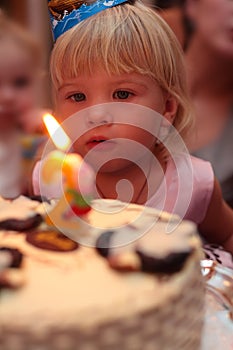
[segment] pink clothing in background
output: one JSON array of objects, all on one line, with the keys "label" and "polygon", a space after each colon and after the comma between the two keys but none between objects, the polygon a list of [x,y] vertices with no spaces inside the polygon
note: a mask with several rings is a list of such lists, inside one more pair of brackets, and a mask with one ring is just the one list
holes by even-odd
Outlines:
[{"label": "pink clothing in background", "polygon": [[186,154],[180,156],[168,159],[167,167],[164,180],[157,191],[153,194],[145,205],[179,215],[181,218],[193,221],[197,224],[201,223],[205,217],[207,210],[209,206],[214,186],[214,176],[211,164],[198,158],[193,157]]}]

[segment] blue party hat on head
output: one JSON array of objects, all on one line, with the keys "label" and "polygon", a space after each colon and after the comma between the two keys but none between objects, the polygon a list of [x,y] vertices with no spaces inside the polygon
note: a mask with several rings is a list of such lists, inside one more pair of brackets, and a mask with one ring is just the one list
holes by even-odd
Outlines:
[{"label": "blue party hat on head", "polygon": [[82,21],[91,16],[106,9],[119,5],[119,4],[127,2],[129,0],[66,0],[48,0],[49,13],[51,21],[54,40],[55,40],[64,33]]}]

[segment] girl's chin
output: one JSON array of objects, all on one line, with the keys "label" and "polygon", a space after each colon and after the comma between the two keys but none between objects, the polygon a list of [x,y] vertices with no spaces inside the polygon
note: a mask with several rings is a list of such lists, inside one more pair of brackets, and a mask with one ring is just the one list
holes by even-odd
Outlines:
[{"label": "girl's chin", "polygon": [[128,161],[121,159],[114,159],[112,160],[100,162],[94,160],[88,162],[91,167],[93,168],[96,173],[114,173],[123,171],[124,172],[126,168],[129,168],[129,164]]}]

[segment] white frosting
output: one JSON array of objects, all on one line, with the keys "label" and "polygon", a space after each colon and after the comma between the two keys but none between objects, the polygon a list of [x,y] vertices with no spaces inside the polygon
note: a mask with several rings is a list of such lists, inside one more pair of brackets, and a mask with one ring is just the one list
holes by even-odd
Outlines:
[{"label": "white frosting", "polygon": [[40,203],[36,201],[31,200],[24,196],[21,196],[16,199],[12,200],[7,200],[0,197],[0,221],[3,221],[9,219],[14,219],[23,220],[35,215],[35,212],[39,213],[44,214],[45,210],[45,207],[49,205],[46,203]]},{"label": "white frosting", "polygon": [[[61,320],[67,324],[72,323],[81,327],[95,325],[106,320],[110,321],[120,317],[129,316],[155,306],[160,306],[178,295],[186,284],[188,277],[197,266],[197,255],[191,255],[182,271],[164,279],[154,275],[140,273],[120,273],[110,268],[106,259],[101,257],[93,248],[82,246],[76,251],[64,253],[52,252],[36,248],[25,241],[25,235],[12,232],[0,232],[0,245],[19,248],[25,256],[24,265],[26,283],[22,288],[16,291],[12,290],[2,290],[0,303],[1,313],[0,323],[12,327],[18,327],[37,330],[41,327],[45,329],[50,325],[60,324]],[[94,202],[94,208],[88,216],[87,220],[91,226],[90,232],[96,237],[106,228],[119,227],[126,225],[132,225],[132,230],[137,237],[137,228],[148,227],[149,236],[145,235],[142,240],[148,250],[155,250],[159,255],[175,251],[186,250],[191,247],[195,249],[199,247],[199,242],[195,235],[196,230],[193,224],[186,222],[181,223],[172,234],[166,235],[166,221],[171,219],[170,215],[164,215],[150,208],[146,209],[137,205],[127,205],[114,201],[98,200]],[[106,213],[107,208],[111,213]],[[140,240],[135,241],[139,244]]]}]

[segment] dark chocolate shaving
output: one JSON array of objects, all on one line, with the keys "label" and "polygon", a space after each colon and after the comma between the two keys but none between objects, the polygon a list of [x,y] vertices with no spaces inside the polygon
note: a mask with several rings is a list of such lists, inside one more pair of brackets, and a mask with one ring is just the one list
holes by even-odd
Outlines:
[{"label": "dark chocolate shaving", "polygon": [[108,257],[111,244],[111,239],[115,232],[112,230],[108,230],[110,231],[106,231],[99,236],[96,242],[96,248],[100,255],[104,257]]},{"label": "dark chocolate shaving", "polygon": [[29,199],[40,202],[41,203],[46,202],[50,204],[50,201],[47,197],[39,195],[32,195],[28,197]]},{"label": "dark chocolate shaving", "polygon": [[65,236],[61,233],[54,231],[40,231],[38,232],[28,232],[26,235],[26,241],[32,245],[40,249],[53,251],[58,252],[62,252],[62,253],[74,251],[74,250],[78,249],[79,245],[78,243],[72,240]]},{"label": "dark chocolate shaving", "polygon": [[23,258],[23,254],[17,249],[15,249],[7,247],[0,247],[0,251],[6,251],[10,253],[12,257],[12,261],[9,267],[10,268],[19,268],[21,266]]},{"label": "dark chocolate shaving", "polygon": [[137,248],[136,252],[139,256],[141,260],[142,270],[143,271],[152,273],[171,274],[177,272],[179,272],[183,267],[187,259],[190,255],[191,251],[172,253],[169,254],[163,258],[158,258],[154,256],[148,255],[138,249]]},{"label": "dark chocolate shaving", "polygon": [[42,223],[43,219],[41,215],[39,214],[37,214],[29,218],[23,219],[25,220],[12,219],[8,219],[0,222],[0,230],[18,231],[20,232],[29,230],[38,226]]}]

